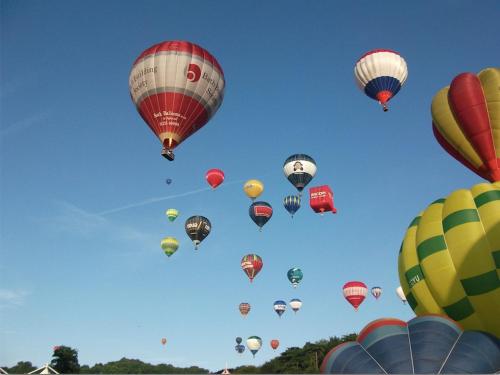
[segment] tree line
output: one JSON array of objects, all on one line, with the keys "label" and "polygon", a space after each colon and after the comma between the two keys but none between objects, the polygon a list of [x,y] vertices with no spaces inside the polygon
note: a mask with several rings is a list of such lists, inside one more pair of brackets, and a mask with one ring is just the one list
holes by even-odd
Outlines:
[{"label": "tree line", "polygon": [[[99,362],[92,366],[78,364],[78,350],[65,346],[59,346],[54,349],[53,358],[49,365],[61,374],[191,374],[208,374],[209,370],[196,366],[182,368],[167,364],[159,364],[155,365],[143,362],[137,359],[129,359],[125,358],[103,364]],[[319,373],[319,369],[324,357],[330,349],[344,342],[356,340],[357,335],[353,333],[339,337],[335,336],[312,343],[308,342],[302,347],[292,347],[288,348],[278,356],[266,362],[260,366],[241,366],[228,370],[233,374],[258,374]],[[1,367],[11,374],[26,374],[37,369],[30,361],[21,361],[12,367]],[[222,373],[222,369],[216,373]]]}]

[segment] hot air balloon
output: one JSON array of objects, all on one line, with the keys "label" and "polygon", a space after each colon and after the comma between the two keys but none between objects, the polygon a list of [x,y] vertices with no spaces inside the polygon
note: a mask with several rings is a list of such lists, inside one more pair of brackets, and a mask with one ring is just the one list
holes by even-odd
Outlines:
[{"label": "hot air balloon", "polygon": [[300,309],[302,305],[302,301],[299,299],[293,299],[289,301],[290,306],[294,312],[295,313]]},{"label": "hot air balloon", "polygon": [[283,203],[286,210],[290,213],[292,218],[293,218],[294,214],[297,212],[300,207],[300,196],[294,195],[289,195],[284,198],[284,202]]},{"label": "hot air balloon", "polygon": [[249,208],[249,215],[254,222],[259,226],[259,230],[262,230],[262,228],[269,220],[272,217],[273,211],[271,206],[268,202],[259,201],[251,204]]},{"label": "hot air balloon", "polygon": [[305,186],[310,182],[315,175],[317,170],[316,164],[313,158],[307,155],[303,154],[294,154],[286,159],[284,163],[283,169],[286,177],[295,187],[299,191],[299,195],[300,195]]},{"label": "hot air balloon", "polygon": [[282,314],[285,312],[286,308],[286,302],[282,300],[278,300],[274,302],[273,306],[274,310],[278,315],[281,319]]},{"label": "hot air balloon", "polygon": [[356,341],[348,342],[339,345],[330,350],[323,359],[320,372],[326,374],[447,374],[468,373],[483,374],[499,372],[500,366],[500,340],[486,333],[475,331],[465,331],[455,322],[450,319],[436,315],[428,315],[414,318],[407,323],[397,319],[386,318],[373,321],[363,328]]},{"label": "hot air balloon", "polygon": [[450,85],[439,91],[433,99],[431,109],[432,114],[434,135],[439,144],[453,157],[478,175],[492,182],[500,181],[500,89],[500,68],[487,68],[476,75],[472,73],[463,73],[455,77]]},{"label": "hot air balloon", "polygon": [[396,288],[396,293],[403,303],[404,304],[406,304],[407,300],[404,292],[401,286],[400,286]]},{"label": "hot air balloon", "polygon": [[165,254],[169,257],[176,252],[179,246],[179,242],[173,237],[165,237],[161,242],[161,246]]},{"label": "hot air balloon", "polygon": [[247,316],[251,309],[251,305],[249,303],[243,302],[239,304],[239,310],[242,316],[245,317]]},{"label": "hot air balloon", "polygon": [[500,182],[478,184],[469,190],[463,189],[451,193],[447,198],[437,200],[430,205],[412,221],[407,230],[400,249],[398,263],[400,283],[409,305],[417,316],[430,313],[446,315],[458,322],[464,329],[485,331],[500,337],[500,283],[498,273],[500,241]]},{"label": "hot air balloon", "polygon": [[371,293],[375,299],[377,299],[381,296],[382,292],[382,288],[377,286],[378,287],[372,287],[371,289]]},{"label": "hot air balloon", "polygon": [[297,287],[299,282],[301,281],[303,277],[303,273],[300,268],[298,268],[294,267],[294,268],[289,269],[287,273],[287,276],[289,280],[292,284],[295,289]]},{"label": "hot air balloon", "polygon": [[241,344],[237,344],[235,347],[235,350],[240,354],[242,354],[245,350],[245,346]]},{"label": "hot air balloon", "polygon": [[279,346],[279,341],[280,340],[274,339],[270,341],[270,345],[273,350],[276,350]]},{"label": "hot air balloon", "polygon": [[251,336],[247,339],[246,343],[248,348],[252,353],[255,358],[255,355],[261,347],[262,345],[262,341],[260,337],[256,336]]},{"label": "hot air balloon", "polygon": [[165,345],[167,341],[166,338],[162,338],[161,340],[161,344],[164,345]]},{"label": "hot air balloon", "polygon": [[263,266],[263,262],[260,256],[259,256],[255,254],[248,254],[243,257],[241,261],[241,266],[243,270],[247,275],[250,280],[250,282],[252,282],[255,276],[259,273]]},{"label": "hot air balloon", "polygon": [[171,178],[167,178],[165,181],[167,185],[170,185],[172,183],[172,179]]},{"label": "hot air balloon", "polygon": [[236,337],[235,341],[236,341],[237,344],[241,344],[242,340],[242,338],[240,337]]},{"label": "hot air balloon", "polygon": [[222,170],[218,169],[210,169],[206,174],[206,179],[209,185],[214,189],[220,185],[224,180],[224,173]]},{"label": "hot air balloon", "polygon": [[355,311],[357,311],[359,306],[364,300],[366,296],[368,291],[367,287],[363,282],[355,281],[351,281],[344,284],[343,289],[343,294],[346,300],[354,307]]},{"label": "hot air balloon", "polygon": [[243,187],[243,189],[246,195],[253,201],[259,196],[261,195],[264,189],[264,186],[262,182],[258,180],[253,179],[246,181]]},{"label": "hot air balloon", "polygon": [[171,222],[175,221],[175,220],[179,215],[179,211],[175,209],[168,209],[165,213],[169,221]]},{"label": "hot air balloon", "polygon": [[321,185],[323,186],[312,187],[309,189],[310,199],[310,205],[313,210],[317,213],[323,214],[325,212],[332,212],[333,214],[337,213],[337,209],[334,206],[333,197],[333,193],[331,189],[328,185]]},{"label": "hot air balloon", "polygon": [[358,86],[366,95],[373,99],[378,101],[382,106],[384,111],[388,111],[387,102],[396,95],[407,79],[408,73],[407,65],[404,59],[397,53],[391,50],[381,49],[375,49],[364,54],[358,61],[355,66],[354,71],[355,79]]},{"label": "hot air balloon", "polygon": [[185,229],[187,234],[193,242],[195,246],[195,249],[198,249],[198,245],[207,237],[211,230],[211,223],[206,217],[202,216],[192,216],[186,220],[185,225]]},{"label": "hot air balloon", "polygon": [[137,58],[132,67],[129,78],[130,95],[142,118],[163,144],[162,155],[169,160],[174,160],[173,149],[206,124],[217,111],[223,101],[225,82],[223,72],[218,62],[210,53],[199,46],[185,41],[167,41],[155,45],[147,49]]}]

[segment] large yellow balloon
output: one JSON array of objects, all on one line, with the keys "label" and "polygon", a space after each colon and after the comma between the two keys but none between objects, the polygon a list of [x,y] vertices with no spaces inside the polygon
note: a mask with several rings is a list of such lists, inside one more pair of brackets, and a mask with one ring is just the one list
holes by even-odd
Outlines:
[{"label": "large yellow balloon", "polygon": [[400,282],[409,304],[417,315],[430,313],[445,314],[458,322],[466,329],[482,330],[500,337],[500,182],[490,184],[486,183],[476,185],[470,190],[457,190],[444,199],[436,200],[414,219],[408,228],[400,250],[398,264]]},{"label": "large yellow balloon", "polygon": [[247,196],[253,200],[259,196],[260,196],[264,189],[264,186],[262,182],[258,180],[252,179],[253,180],[248,180],[244,185],[243,189]]}]

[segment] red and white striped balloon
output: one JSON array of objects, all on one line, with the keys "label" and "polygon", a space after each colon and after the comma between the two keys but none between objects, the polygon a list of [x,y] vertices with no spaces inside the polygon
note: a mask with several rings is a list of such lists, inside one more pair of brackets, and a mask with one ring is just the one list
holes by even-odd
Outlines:
[{"label": "red and white striped balloon", "polygon": [[343,294],[345,298],[354,308],[357,312],[359,306],[364,300],[367,294],[368,290],[367,286],[363,282],[355,281],[351,281],[344,284],[343,289]]},{"label": "red and white striped balloon", "polygon": [[225,83],[223,71],[216,59],[207,51],[198,45],[184,41],[167,41],[155,45],[143,51],[133,64],[129,77],[129,88],[131,97],[141,116],[162,143],[166,151],[170,152],[184,140],[206,124],[219,108],[223,100]]}]

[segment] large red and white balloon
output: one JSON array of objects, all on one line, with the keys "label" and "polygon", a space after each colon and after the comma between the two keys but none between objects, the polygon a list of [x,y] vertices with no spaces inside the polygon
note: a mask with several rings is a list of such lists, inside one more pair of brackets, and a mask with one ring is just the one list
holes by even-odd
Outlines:
[{"label": "large red and white balloon", "polygon": [[174,160],[173,149],[206,124],[219,108],[223,100],[225,83],[223,71],[216,59],[207,51],[198,45],[185,41],[167,41],[152,46],[140,54],[133,64],[129,77],[129,88],[131,97],[141,116],[162,143],[164,147],[162,154],[170,160]]}]

